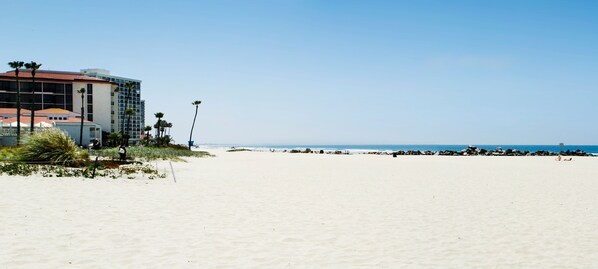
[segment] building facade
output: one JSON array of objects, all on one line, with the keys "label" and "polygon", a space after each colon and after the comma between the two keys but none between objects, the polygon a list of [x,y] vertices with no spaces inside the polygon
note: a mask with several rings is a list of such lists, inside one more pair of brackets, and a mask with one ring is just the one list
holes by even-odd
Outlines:
[{"label": "building facade", "polygon": [[[29,110],[62,109],[80,114],[82,105],[84,109],[85,120],[99,124],[104,132],[118,132],[120,124],[117,116],[119,95],[115,84],[106,80],[81,74],[77,72],[71,72],[40,70],[36,70],[35,85],[34,87],[30,70],[20,70],[19,76],[21,108]],[[0,108],[16,108],[17,89],[15,70],[0,74]],[[83,99],[78,91],[85,88]]]},{"label": "building facade", "polygon": [[[122,77],[111,75],[109,70],[101,69],[82,69],[81,73],[85,75],[109,81],[115,84],[119,93],[117,103],[118,107],[118,111],[114,117],[117,118],[120,125],[117,129],[127,131],[127,117],[124,112],[128,108],[133,109],[134,113],[131,117],[131,120],[128,132],[131,141],[139,141],[145,125],[145,104],[144,100],[141,100],[141,80]],[[124,86],[128,83],[134,83],[134,89],[129,90]]]}]

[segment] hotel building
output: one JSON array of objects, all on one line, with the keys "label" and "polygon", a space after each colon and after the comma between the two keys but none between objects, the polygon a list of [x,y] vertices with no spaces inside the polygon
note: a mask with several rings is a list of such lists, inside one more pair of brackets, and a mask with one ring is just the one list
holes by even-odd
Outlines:
[{"label": "hotel building", "polygon": [[[125,108],[125,104],[128,100],[127,108],[133,109],[134,113],[131,117],[131,120],[129,134],[131,141],[138,141],[143,133],[143,129],[145,125],[145,105],[144,100],[141,100],[141,80],[122,77],[111,75],[109,70],[101,69],[82,69],[81,73],[85,75],[109,81],[115,84],[120,94],[117,101],[118,109],[115,113],[118,118],[118,122],[120,123],[119,130],[122,129],[126,131],[126,116],[124,114]],[[130,91],[124,86],[128,83],[132,83],[136,86]]]},{"label": "hotel building", "polygon": [[[19,78],[21,93],[21,108],[35,111],[56,108],[79,113],[82,105],[81,95],[77,91],[81,89],[87,90],[83,97],[83,102],[85,109],[85,120],[99,124],[104,132],[118,132],[120,124],[118,114],[118,105],[119,95],[115,83],[103,79],[85,75],[78,72],[67,72],[59,71],[37,70],[35,80],[36,84],[34,89],[30,70],[19,70]],[[15,70],[0,74],[0,108],[16,108],[17,90]],[[21,120],[22,124],[27,122]]]}]

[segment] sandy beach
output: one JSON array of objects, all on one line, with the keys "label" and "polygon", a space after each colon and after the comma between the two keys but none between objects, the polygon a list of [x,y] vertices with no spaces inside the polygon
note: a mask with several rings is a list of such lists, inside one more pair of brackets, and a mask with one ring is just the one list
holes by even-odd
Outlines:
[{"label": "sandy beach", "polygon": [[[553,157],[462,157],[416,156],[333,155],[212,151],[218,156],[173,163],[177,182],[170,176],[165,179],[101,179],[22,177],[0,176],[0,268],[597,268],[598,259],[598,158],[584,157],[568,162],[556,162]],[[158,168],[169,170],[168,163],[160,162]]]}]

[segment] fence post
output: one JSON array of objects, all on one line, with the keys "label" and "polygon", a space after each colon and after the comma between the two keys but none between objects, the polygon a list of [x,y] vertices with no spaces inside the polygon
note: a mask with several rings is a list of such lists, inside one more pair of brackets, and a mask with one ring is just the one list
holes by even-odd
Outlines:
[{"label": "fence post", "polygon": [[96,156],[94,163],[93,171],[92,172],[92,178],[91,176],[92,180],[95,176],[96,169],[98,165],[98,160],[99,156]]}]

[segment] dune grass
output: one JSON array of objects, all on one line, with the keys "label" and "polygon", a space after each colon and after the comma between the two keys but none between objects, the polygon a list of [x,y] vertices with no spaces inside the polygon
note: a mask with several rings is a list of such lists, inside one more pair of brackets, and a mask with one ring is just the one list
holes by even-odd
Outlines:
[{"label": "dune grass", "polygon": [[19,156],[21,155],[20,152],[20,148],[16,147],[0,147],[0,161],[16,161]]},{"label": "dune grass", "polygon": [[[168,160],[183,161],[182,157],[206,157],[211,156],[208,152],[200,151],[191,151],[187,149],[180,149],[168,147],[127,147],[127,158],[131,158],[137,160],[145,161],[160,160]],[[115,159],[119,158],[118,148],[111,148],[107,149],[98,150],[97,152],[98,156]]]},{"label": "dune grass", "polygon": [[251,151],[253,150],[242,148],[236,148],[234,149],[230,149],[226,151],[228,152],[242,152]]},{"label": "dune grass", "polygon": [[86,164],[89,160],[89,156],[87,152],[80,149],[70,137],[64,132],[56,128],[47,128],[30,135],[26,136],[22,147],[18,149],[19,153],[18,160],[31,163],[52,164],[71,166],[81,166]]}]

